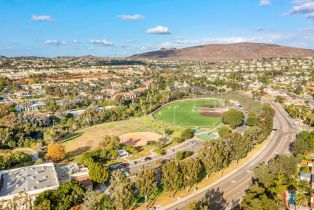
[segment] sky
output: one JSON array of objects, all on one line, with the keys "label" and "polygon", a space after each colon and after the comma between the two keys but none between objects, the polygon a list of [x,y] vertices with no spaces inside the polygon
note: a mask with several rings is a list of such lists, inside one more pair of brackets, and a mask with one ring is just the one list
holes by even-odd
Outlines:
[{"label": "sky", "polygon": [[226,43],[247,42],[272,43],[296,47],[314,49],[314,0],[0,0],[0,55],[9,56],[79,56],[88,55],[118,57],[122,57],[163,48],[179,48],[212,43]]}]

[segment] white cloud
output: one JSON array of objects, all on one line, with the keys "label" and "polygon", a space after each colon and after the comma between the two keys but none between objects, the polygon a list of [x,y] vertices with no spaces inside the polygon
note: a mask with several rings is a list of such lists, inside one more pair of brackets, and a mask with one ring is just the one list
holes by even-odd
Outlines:
[{"label": "white cloud", "polygon": [[156,26],[156,27],[148,29],[147,32],[147,33],[154,34],[166,35],[171,34],[168,28],[169,27],[161,26]]},{"label": "white cloud", "polygon": [[34,21],[52,21],[53,20],[51,16],[43,15],[32,15],[32,18],[30,18]]},{"label": "white cloud", "polygon": [[270,4],[270,0],[260,0],[260,4],[261,6],[265,6]]},{"label": "white cloud", "polygon": [[314,1],[312,0],[294,0],[292,10],[287,14],[303,14],[305,15],[309,18],[314,18]]},{"label": "white cloud", "polygon": [[73,43],[76,44],[80,44],[80,41],[75,39],[74,41],[73,39]]},{"label": "white cloud", "polygon": [[143,19],[145,17],[139,14],[135,14],[133,15],[121,15],[117,17],[121,18],[119,19],[132,21]]},{"label": "white cloud", "polygon": [[110,42],[106,40],[89,40],[89,43],[92,44],[100,46],[112,46],[114,45]]},{"label": "white cloud", "polygon": [[66,45],[66,42],[64,42],[57,40],[45,40],[44,43],[45,45],[54,46]]}]

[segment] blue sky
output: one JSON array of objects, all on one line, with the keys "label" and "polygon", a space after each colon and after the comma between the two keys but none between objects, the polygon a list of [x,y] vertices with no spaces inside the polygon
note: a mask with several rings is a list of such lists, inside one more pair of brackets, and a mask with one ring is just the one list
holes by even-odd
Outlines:
[{"label": "blue sky", "polygon": [[162,47],[184,47],[212,43],[259,42],[275,43],[284,45],[314,49],[314,0],[0,0],[0,55],[11,56],[63,56],[68,55],[72,56],[89,55],[119,57],[158,49]]}]

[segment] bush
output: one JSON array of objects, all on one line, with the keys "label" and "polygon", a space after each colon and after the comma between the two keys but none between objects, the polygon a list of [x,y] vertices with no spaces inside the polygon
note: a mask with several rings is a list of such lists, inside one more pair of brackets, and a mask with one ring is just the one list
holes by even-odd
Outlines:
[{"label": "bush", "polygon": [[166,128],[164,132],[166,135],[170,136],[174,131],[172,129]]},{"label": "bush", "polygon": [[181,137],[183,140],[187,140],[193,138],[194,132],[194,130],[190,128],[185,129],[183,132],[182,131]]},{"label": "bush", "polygon": [[131,154],[135,153],[136,151],[137,153],[137,149],[134,147],[130,145],[127,145],[122,148]]},{"label": "bush", "polygon": [[255,126],[256,124],[257,118],[255,113],[249,113],[246,123],[246,125],[251,126]]},{"label": "bush", "polygon": [[161,155],[165,155],[166,153],[165,149],[163,147],[159,147],[154,150],[157,154]]},{"label": "bush", "polygon": [[173,140],[174,142],[179,143],[185,142],[184,141],[184,139],[180,137],[174,137]]},{"label": "bush", "polygon": [[191,156],[192,154],[192,152],[190,151],[178,151],[176,154],[176,159],[178,160],[182,160]]},{"label": "bush", "polygon": [[176,158],[177,160],[181,160],[184,159],[184,153],[180,151],[179,150],[176,154]]}]

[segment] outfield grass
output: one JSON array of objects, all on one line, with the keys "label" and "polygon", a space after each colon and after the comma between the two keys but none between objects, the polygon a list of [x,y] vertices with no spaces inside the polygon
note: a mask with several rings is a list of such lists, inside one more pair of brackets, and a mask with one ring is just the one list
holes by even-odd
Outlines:
[{"label": "outfield grass", "polygon": [[[179,126],[202,127],[214,127],[221,124],[221,117],[212,117],[202,115],[199,110],[202,106],[206,106],[213,105],[218,106],[224,104],[224,100],[220,99],[197,99],[193,100],[186,100],[174,102],[169,104],[165,106],[159,110],[153,115],[155,119],[160,121]],[[192,108],[195,104],[195,109]]]}]

